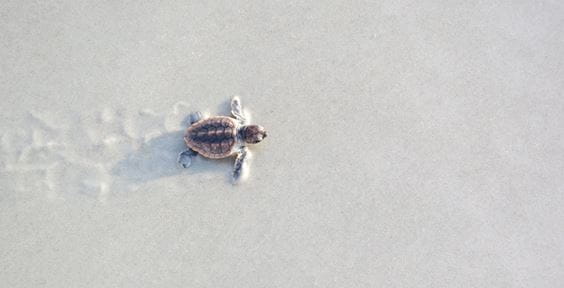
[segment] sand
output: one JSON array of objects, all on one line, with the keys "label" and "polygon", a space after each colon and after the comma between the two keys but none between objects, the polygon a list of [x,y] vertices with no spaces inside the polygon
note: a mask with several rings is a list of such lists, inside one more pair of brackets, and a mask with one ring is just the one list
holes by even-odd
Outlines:
[{"label": "sand", "polygon": [[[307,4],[300,1],[169,1],[161,2],[4,0],[0,7],[0,287],[561,287],[564,282],[564,72],[564,3],[557,1],[380,1],[376,2],[322,1]],[[270,137],[254,148],[249,179],[241,185],[230,185],[231,161],[195,160],[191,169],[181,170],[174,161],[183,148],[182,137],[190,111],[226,114],[231,95],[240,95],[254,122],[267,127]]]}]

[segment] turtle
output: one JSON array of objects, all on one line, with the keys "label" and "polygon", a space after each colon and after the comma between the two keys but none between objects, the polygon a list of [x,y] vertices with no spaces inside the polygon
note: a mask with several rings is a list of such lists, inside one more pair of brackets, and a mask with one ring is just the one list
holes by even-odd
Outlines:
[{"label": "turtle", "polygon": [[231,116],[216,116],[205,118],[201,112],[190,113],[190,125],[187,129],[184,138],[185,143],[188,149],[180,153],[178,157],[178,162],[183,168],[187,168],[191,166],[192,158],[200,155],[206,158],[215,159],[219,159],[231,157],[235,157],[235,161],[232,176],[233,183],[239,182],[249,158],[248,144],[257,144],[267,137],[267,133],[264,127],[248,123],[243,111],[240,98],[235,95],[231,100]]}]

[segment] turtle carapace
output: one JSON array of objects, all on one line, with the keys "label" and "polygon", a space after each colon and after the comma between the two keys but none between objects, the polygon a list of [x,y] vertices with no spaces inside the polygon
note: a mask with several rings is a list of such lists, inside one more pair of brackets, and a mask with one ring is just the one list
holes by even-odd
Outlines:
[{"label": "turtle carapace", "polygon": [[260,143],[267,135],[265,129],[261,126],[248,124],[244,116],[240,100],[236,95],[231,102],[231,109],[232,117],[226,116],[217,116],[205,118],[198,112],[190,114],[190,120],[191,124],[185,133],[184,140],[188,148],[187,150],[179,154],[178,161],[182,167],[187,168],[191,165],[191,159],[199,154],[204,157],[214,159],[218,159],[230,157],[235,157],[235,162],[233,172],[233,182],[239,181],[248,158],[248,154],[247,145]]}]

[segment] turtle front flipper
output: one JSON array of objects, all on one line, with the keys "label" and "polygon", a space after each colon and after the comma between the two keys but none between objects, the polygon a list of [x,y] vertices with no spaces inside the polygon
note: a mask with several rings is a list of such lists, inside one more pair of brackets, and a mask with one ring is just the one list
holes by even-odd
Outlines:
[{"label": "turtle front flipper", "polygon": [[248,171],[248,165],[249,153],[247,147],[242,147],[237,153],[237,155],[234,166],[233,173],[233,184],[235,184],[241,181],[246,175]]},{"label": "turtle front flipper", "polygon": [[238,96],[234,96],[232,99],[231,104],[231,111],[232,115],[242,123],[245,123],[246,121],[241,102],[240,98]]},{"label": "turtle front flipper", "polygon": [[197,156],[197,152],[191,149],[187,149],[179,154],[177,160],[180,165],[184,168],[186,168],[190,167],[192,160],[193,157]]}]

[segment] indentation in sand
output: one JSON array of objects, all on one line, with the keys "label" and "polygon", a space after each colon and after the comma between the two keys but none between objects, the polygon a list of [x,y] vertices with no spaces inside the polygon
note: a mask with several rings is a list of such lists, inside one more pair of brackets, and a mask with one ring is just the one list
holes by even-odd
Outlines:
[{"label": "indentation in sand", "polygon": [[23,193],[9,193],[10,197],[24,197],[33,193],[43,193],[48,199],[62,199],[85,196],[104,201],[113,193],[135,189],[139,185],[155,179],[176,175],[183,172],[176,164],[176,156],[185,148],[182,138],[191,108],[187,103],[179,102],[171,107],[170,111],[161,113],[148,109],[133,111],[123,108],[115,109],[107,108],[94,112],[85,112],[66,115],[51,115],[46,113],[30,112],[23,125],[15,125],[1,134],[0,149],[1,156],[0,171],[16,175],[15,179],[26,179],[30,181],[16,181],[8,183],[9,188]]}]

